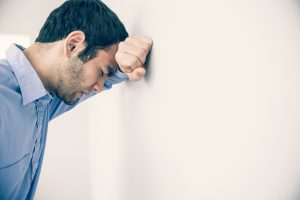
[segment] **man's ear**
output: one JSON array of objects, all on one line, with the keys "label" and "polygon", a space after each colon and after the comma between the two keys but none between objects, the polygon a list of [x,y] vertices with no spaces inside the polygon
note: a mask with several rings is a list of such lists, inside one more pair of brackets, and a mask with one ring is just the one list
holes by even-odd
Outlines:
[{"label": "man's ear", "polygon": [[74,31],[70,33],[69,34],[65,39],[64,50],[64,54],[69,57],[76,56],[85,48],[85,34],[81,31]]}]

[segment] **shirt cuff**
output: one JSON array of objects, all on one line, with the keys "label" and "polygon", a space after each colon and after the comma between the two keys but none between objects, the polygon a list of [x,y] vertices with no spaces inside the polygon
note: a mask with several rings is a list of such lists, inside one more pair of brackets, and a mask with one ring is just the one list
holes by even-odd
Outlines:
[{"label": "shirt cuff", "polygon": [[116,76],[121,79],[128,79],[128,76],[119,69],[119,67],[118,67],[114,74]]}]

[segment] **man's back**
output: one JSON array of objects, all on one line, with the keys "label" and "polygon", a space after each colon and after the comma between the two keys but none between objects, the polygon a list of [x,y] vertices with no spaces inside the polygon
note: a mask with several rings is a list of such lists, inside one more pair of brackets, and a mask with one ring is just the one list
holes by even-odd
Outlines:
[{"label": "man's back", "polygon": [[0,199],[18,199],[33,198],[30,193],[34,194],[35,187],[40,171],[44,151],[47,128],[49,117],[49,107],[46,106],[51,100],[51,96],[47,93],[40,80],[19,47],[12,45],[7,52],[7,60],[1,60],[0,65],[0,120]]}]

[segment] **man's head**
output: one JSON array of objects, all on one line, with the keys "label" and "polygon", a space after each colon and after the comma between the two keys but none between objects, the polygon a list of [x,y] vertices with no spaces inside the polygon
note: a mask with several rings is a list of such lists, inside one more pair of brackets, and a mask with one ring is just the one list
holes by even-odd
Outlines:
[{"label": "man's head", "polygon": [[99,92],[101,91],[105,80],[109,75],[108,73],[114,70],[117,66],[114,56],[118,48],[118,43],[126,39],[128,34],[124,26],[115,13],[108,8],[103,2],[96,0],[69,0],[51,12],[40,32],[35,42],[42,45],[54,46],[59,60],[54,73],[52,74],[57,76],[51,86],[54,92],[67,104],[71,104],[84,93],[88,93],[93,89]]}]

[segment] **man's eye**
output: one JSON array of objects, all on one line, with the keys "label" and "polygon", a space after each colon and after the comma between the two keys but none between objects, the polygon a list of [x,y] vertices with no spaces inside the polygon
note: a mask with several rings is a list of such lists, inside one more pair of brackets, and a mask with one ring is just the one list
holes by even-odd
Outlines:
[{"label": "man's eye", "polygon": [[103,76],[103,72],[104,71],[100,70],[99,75],[99,77],[102,77]]}]

